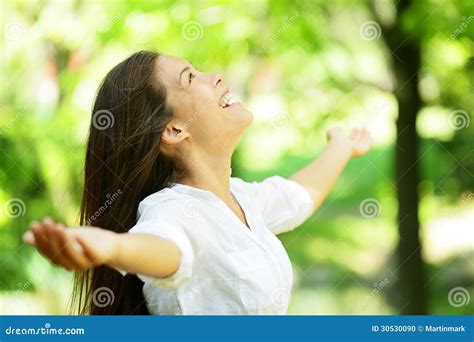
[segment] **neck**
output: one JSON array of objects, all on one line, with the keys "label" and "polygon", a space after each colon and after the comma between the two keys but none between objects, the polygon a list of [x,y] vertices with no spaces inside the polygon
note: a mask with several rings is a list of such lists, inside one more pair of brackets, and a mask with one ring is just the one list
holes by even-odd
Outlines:
[{"label": "neck", "polygon": [[232,201],[232,197],[230,191],[230,184],[229,180],[230,176],[231,160],[231,155],[211,155],[203,153],[194,153],[186,162],[185,167],[185,171],[183,175],[178,181],[180,183],[195,187],[201,189],[213,192],[217,196],[227,203]]}]

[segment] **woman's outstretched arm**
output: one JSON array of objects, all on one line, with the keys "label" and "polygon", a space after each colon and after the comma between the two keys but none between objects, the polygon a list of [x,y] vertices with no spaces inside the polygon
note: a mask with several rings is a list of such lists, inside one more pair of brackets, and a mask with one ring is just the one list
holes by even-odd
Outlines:
[{"label": "woman's outstretched arm", "polygon": [[51,218],[46,218],[41,222],[34,221],[30,223],[30,230],[23,235],[23,240],[27,243],[35,246],[41,253],[55,264],[71,270],[92,268],[101,265],[105,265],[126,271],[127,273],[148,275],[152,277],[161,278],[168,277],[178,270],[181,259],[181,253],[177,246],[172,242],[150,234],[139,233],[129,234],[116,233],[108,230],[92,227],[66,228],[63,224],[54,222]]},{"label": "woman's outstretched arm", "polygon": [[365,129],[353,129],[350,135],[345,135],[341,129],[337,128],[328,131],[327,136],[328,140],[328,144],[319,157],[303,168],[292,175],[289,179],[295,181],[308,190],[314,202],[314,211],[319,208],[335,184],[339,176],[351,158],[366,154],[371,149],[372,141],[369,132]]}]

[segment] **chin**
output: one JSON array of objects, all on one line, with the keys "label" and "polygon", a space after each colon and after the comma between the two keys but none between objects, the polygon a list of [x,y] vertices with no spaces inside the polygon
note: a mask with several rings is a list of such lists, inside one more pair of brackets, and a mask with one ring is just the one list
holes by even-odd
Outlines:
[{"label": "chin", "polygon": [[238,139],[247,128],[249,126],[250,126],[253,121],[253,117],[252,113],[246,110],[243,110],[238,113],[239,114],[235,113],[238,115],[238,120],[234,119],[233,123],[227,127],[234,127],[227,133],[229,137],[230,136],[236,137]]},{"label": "chin", "polygon": [[237,107],[231,109],[227,111],[227,125],[230,129],[229,135],[233,135],[235,134],[239,135],[249,126],[250,126],[253,121],[254,117],[252,113],[242,106],[240,105]]},{"label": "chin", "polygon": [[253,121],[254,117],[252,113],[249,111],[245,109],[244,112],[246,112],[242,115],[245,116],[246,126],[246,127],[250,126]]},{"label": "chin", "polygon": [[246,127],[250,125],[253,121],[254,116],[253,115],[251,112],[242,106],[240,108],[236,108],[236,113],[234,113],[235,116],[239,118],[239,123]]}]

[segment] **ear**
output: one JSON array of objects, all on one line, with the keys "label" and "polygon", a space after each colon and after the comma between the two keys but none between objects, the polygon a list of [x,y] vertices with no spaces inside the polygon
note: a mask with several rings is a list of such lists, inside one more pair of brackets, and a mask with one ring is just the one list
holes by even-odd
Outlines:
[{"label": "ear", "polygon": [[164,143],[169,144],[171,145],[176,144],[181,142],[190,136],[190,135],[189,131],[188,133],[185,126],[174,122],[170,122],[166,127],[162,134],[161,138]]}]

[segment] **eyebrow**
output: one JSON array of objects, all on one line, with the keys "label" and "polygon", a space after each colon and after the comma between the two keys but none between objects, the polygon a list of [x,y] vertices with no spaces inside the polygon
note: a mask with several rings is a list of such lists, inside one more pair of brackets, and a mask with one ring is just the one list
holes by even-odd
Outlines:
[{"label": "eyebrow", "polygon": [[188,70],[190,70],[190,66],[185,66],[187,67],[184,67],[180,73],[179,78],[178,80],[180,85],[182,84],[182,79],[181,81],[182,74]]}]

